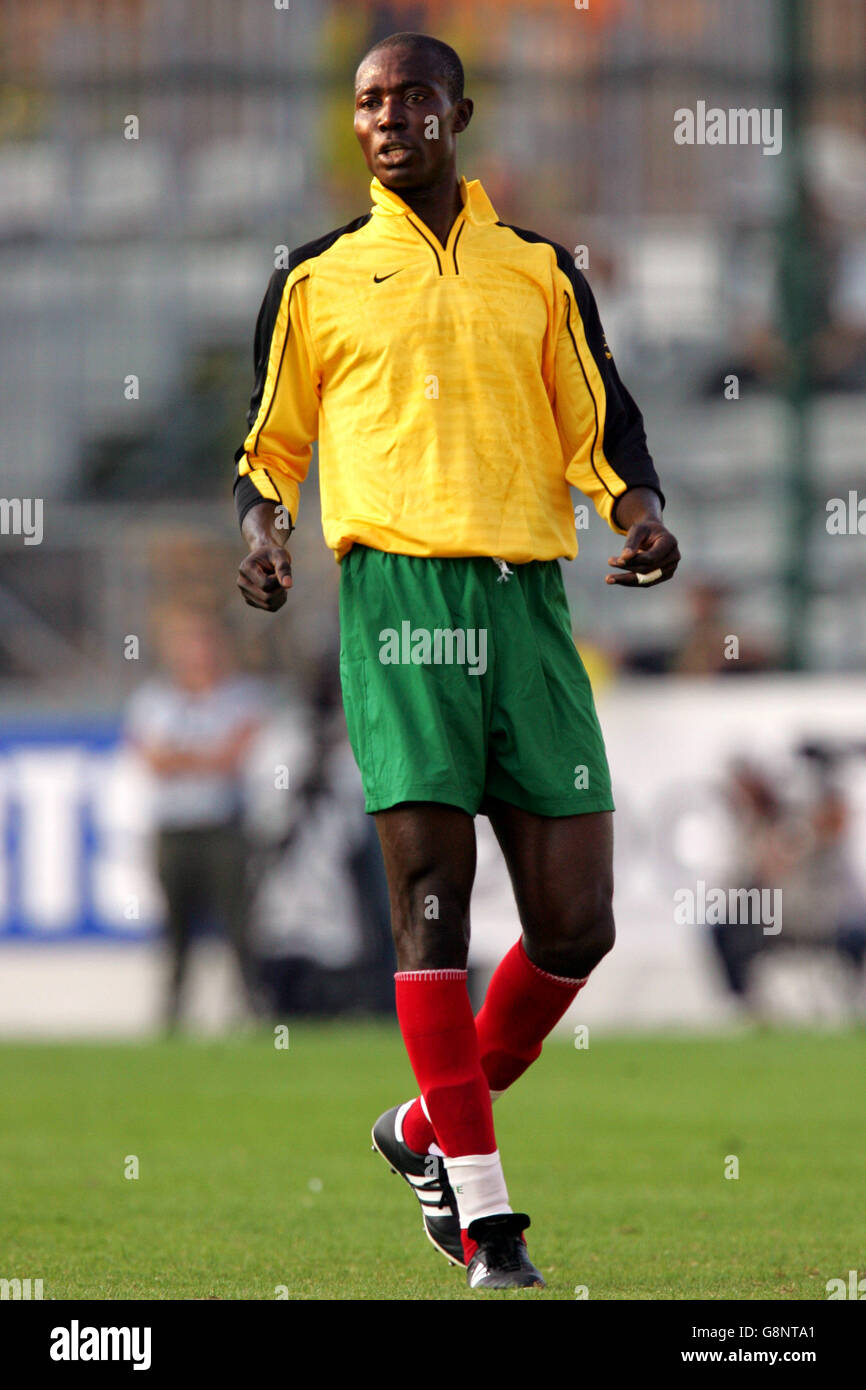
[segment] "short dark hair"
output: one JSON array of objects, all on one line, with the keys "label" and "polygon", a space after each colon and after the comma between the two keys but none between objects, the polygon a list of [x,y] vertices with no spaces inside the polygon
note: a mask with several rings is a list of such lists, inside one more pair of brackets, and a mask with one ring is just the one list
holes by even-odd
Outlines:
[{"label": "short dark hair", "polygon": [[414,32],[398,32],[390,35],[374,44],[363,57],[359,67],[374,53],[380,50],[405,47],[417,50],[427,50],[436,61],[452,103],[461,100],[464,95],[464,71],[462,63],[456,51],[446,43],[432,36]]}]

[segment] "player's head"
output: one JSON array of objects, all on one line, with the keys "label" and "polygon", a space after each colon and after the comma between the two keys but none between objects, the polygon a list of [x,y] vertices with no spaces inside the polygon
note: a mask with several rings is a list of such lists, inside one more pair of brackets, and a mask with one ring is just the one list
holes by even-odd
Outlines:
[{"label": "player's head", "polygon": [[468,126],[474,104],[463,95],[464,70],[457,54],[450,46],[426,34],[396,33],[376,44],[362,59],[356,72],[354,128],[370,170],[385,186],[396,191],[418,189],[436,184],[456,169],[456,136]]}]

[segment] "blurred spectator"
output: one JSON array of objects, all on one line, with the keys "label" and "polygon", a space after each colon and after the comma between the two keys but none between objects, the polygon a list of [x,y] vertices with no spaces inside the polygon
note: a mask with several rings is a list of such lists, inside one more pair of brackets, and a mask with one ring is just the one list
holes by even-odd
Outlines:
[{"label": "blurred spectator", "polygon": [[175,607],[165,614],[158,628],[162,673],[143,684],[129,702],[126,722],[127,736],[153,774],[156,866],[166,903],[166,937],[171,961],[165,1006],[165,1025],[172,1030],[180,1019],[193,929],[204,913],[216,918],[232,945],[247,1006],[255,1012],[257,997],[256,974],[249,944],[248,919],[247,846],[244,833],[242,772],[246,757],[262,725],[266,707],[263,688],[259,682],[235,673],[226,630],[214,615]]},{"label": "blurred spectator", "polygon": [[760,923],[722,923],[710,927],[711,939],[730,989],[751,1014],[760,1012],[752,991],[754,962],[763,951],[802,947],[834,951],[845,968],[851,1007],[859,1011],[866,950],[866,908],[850,856],[849,835],[851,821],[849,801],[835,781],[836,758],[806,745],[797,752],[807,760],[813,774],[805,801],[786,803],[769,777],[751,764],[739,762],[730,770],[729,799],[737,840],[734,865],[736,887],[781,890],[784,914],[781,933],[766,937]]},{"label": "blurred spectator", "polygon": [[731,668],[738,669],[739,663],[725,658],[726,639],[730,632],[730,627],[726,625],[723,609],[725,596],[721,588],[711,583],[699,583],[691,585],[687,595],[688,617],[679,649],[672,653],[668,669],[682,675],[700,675],[719,674]]},{"label": "blurred spectator", "polygon": [[391,935],[388,890],[374,817],[365,815],[360,777],[348,739],[342,705],[337,648],[325,651],[309,673],[306,692],[309,717],[304,733],[300,775],[292,787],[290,818],[276,839],[270,832],[273,821],[262,824],[254,850],[252,877],[256,886],[254,914],[259,927],[257,938],[262,959],[262,983],[275,1016],[316,1013],[334,1015],[348,1011],[393,1014],[393,973],[397,966]]},{"label": "blurred spectator", "polygon": [[[767,668],[771,664],[764,653],[756,647],[755,639],[737,633],[725,611],[727,595],[722,586],[709,582],[697,582],[692,585],[687,596],[689,615],[680,645],[671,655],[668,671],[675,674],[686,675],[743,674]],[[737,639],[736,655],[732,655],[731,636]]]},{"label": "blurred spectator", "polygon": [[769,653],[761,648],[753,637],[740,633],[725,609],[728,596],[724,588],[713,581],[700,580],[691,584],[686,596],[688,612],[680,643],[673,647],[643,648],[624,656],[623,668],[645,674],[673,674],[690,676],[747,674],[771,668],[774,663]]},{"label": "blurred spectator", "polygon": [[[737,762],[731,769],[728,796],[734,831],[733,879],[737,886],[748,890],[779,887],[776,873],[780,863],[780,848],[784,831],[783,808],[774,786],[760,770],[747,762]],[[768,938],[764,937],[761,922],[724,922],[710,926],[711,940],[730,990],[747,1010],[752,1011],[752,964]]]}]

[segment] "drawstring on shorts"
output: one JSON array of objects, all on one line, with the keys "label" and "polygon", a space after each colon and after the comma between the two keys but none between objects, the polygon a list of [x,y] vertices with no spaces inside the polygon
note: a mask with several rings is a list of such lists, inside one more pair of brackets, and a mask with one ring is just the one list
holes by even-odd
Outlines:
[{"label": "drawstring on shorts", "polygon": [[496,557],[491,557],[499,568],[500,572],[497,583],[507,582],[513,572],[508,566],[506,560]]}]

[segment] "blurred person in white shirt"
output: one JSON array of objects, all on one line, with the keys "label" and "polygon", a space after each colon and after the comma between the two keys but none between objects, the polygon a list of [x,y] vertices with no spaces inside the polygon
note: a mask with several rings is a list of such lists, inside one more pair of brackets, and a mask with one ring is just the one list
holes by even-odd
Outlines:
[{"label": "blurred person in white shirt", "polygon": [[267,708],[263,684],[236,672],[227,631],[215,614],[174,607],[163,615],[159,628],[161,673],[146,681],[131,698],[126,715],[126,737],[150,770],[154,784],[154,818],[156,869],[166,903],[166,934],[170,963],[165,1010],[166,1027],[173,1030],[181,1017],[190,946],[196,921],[205,914],[218,922],[233,947],[245,1003],[251,1011],[257,1011],[256,965],[250,950],[243,768],[248,754],[261,729]]}]

